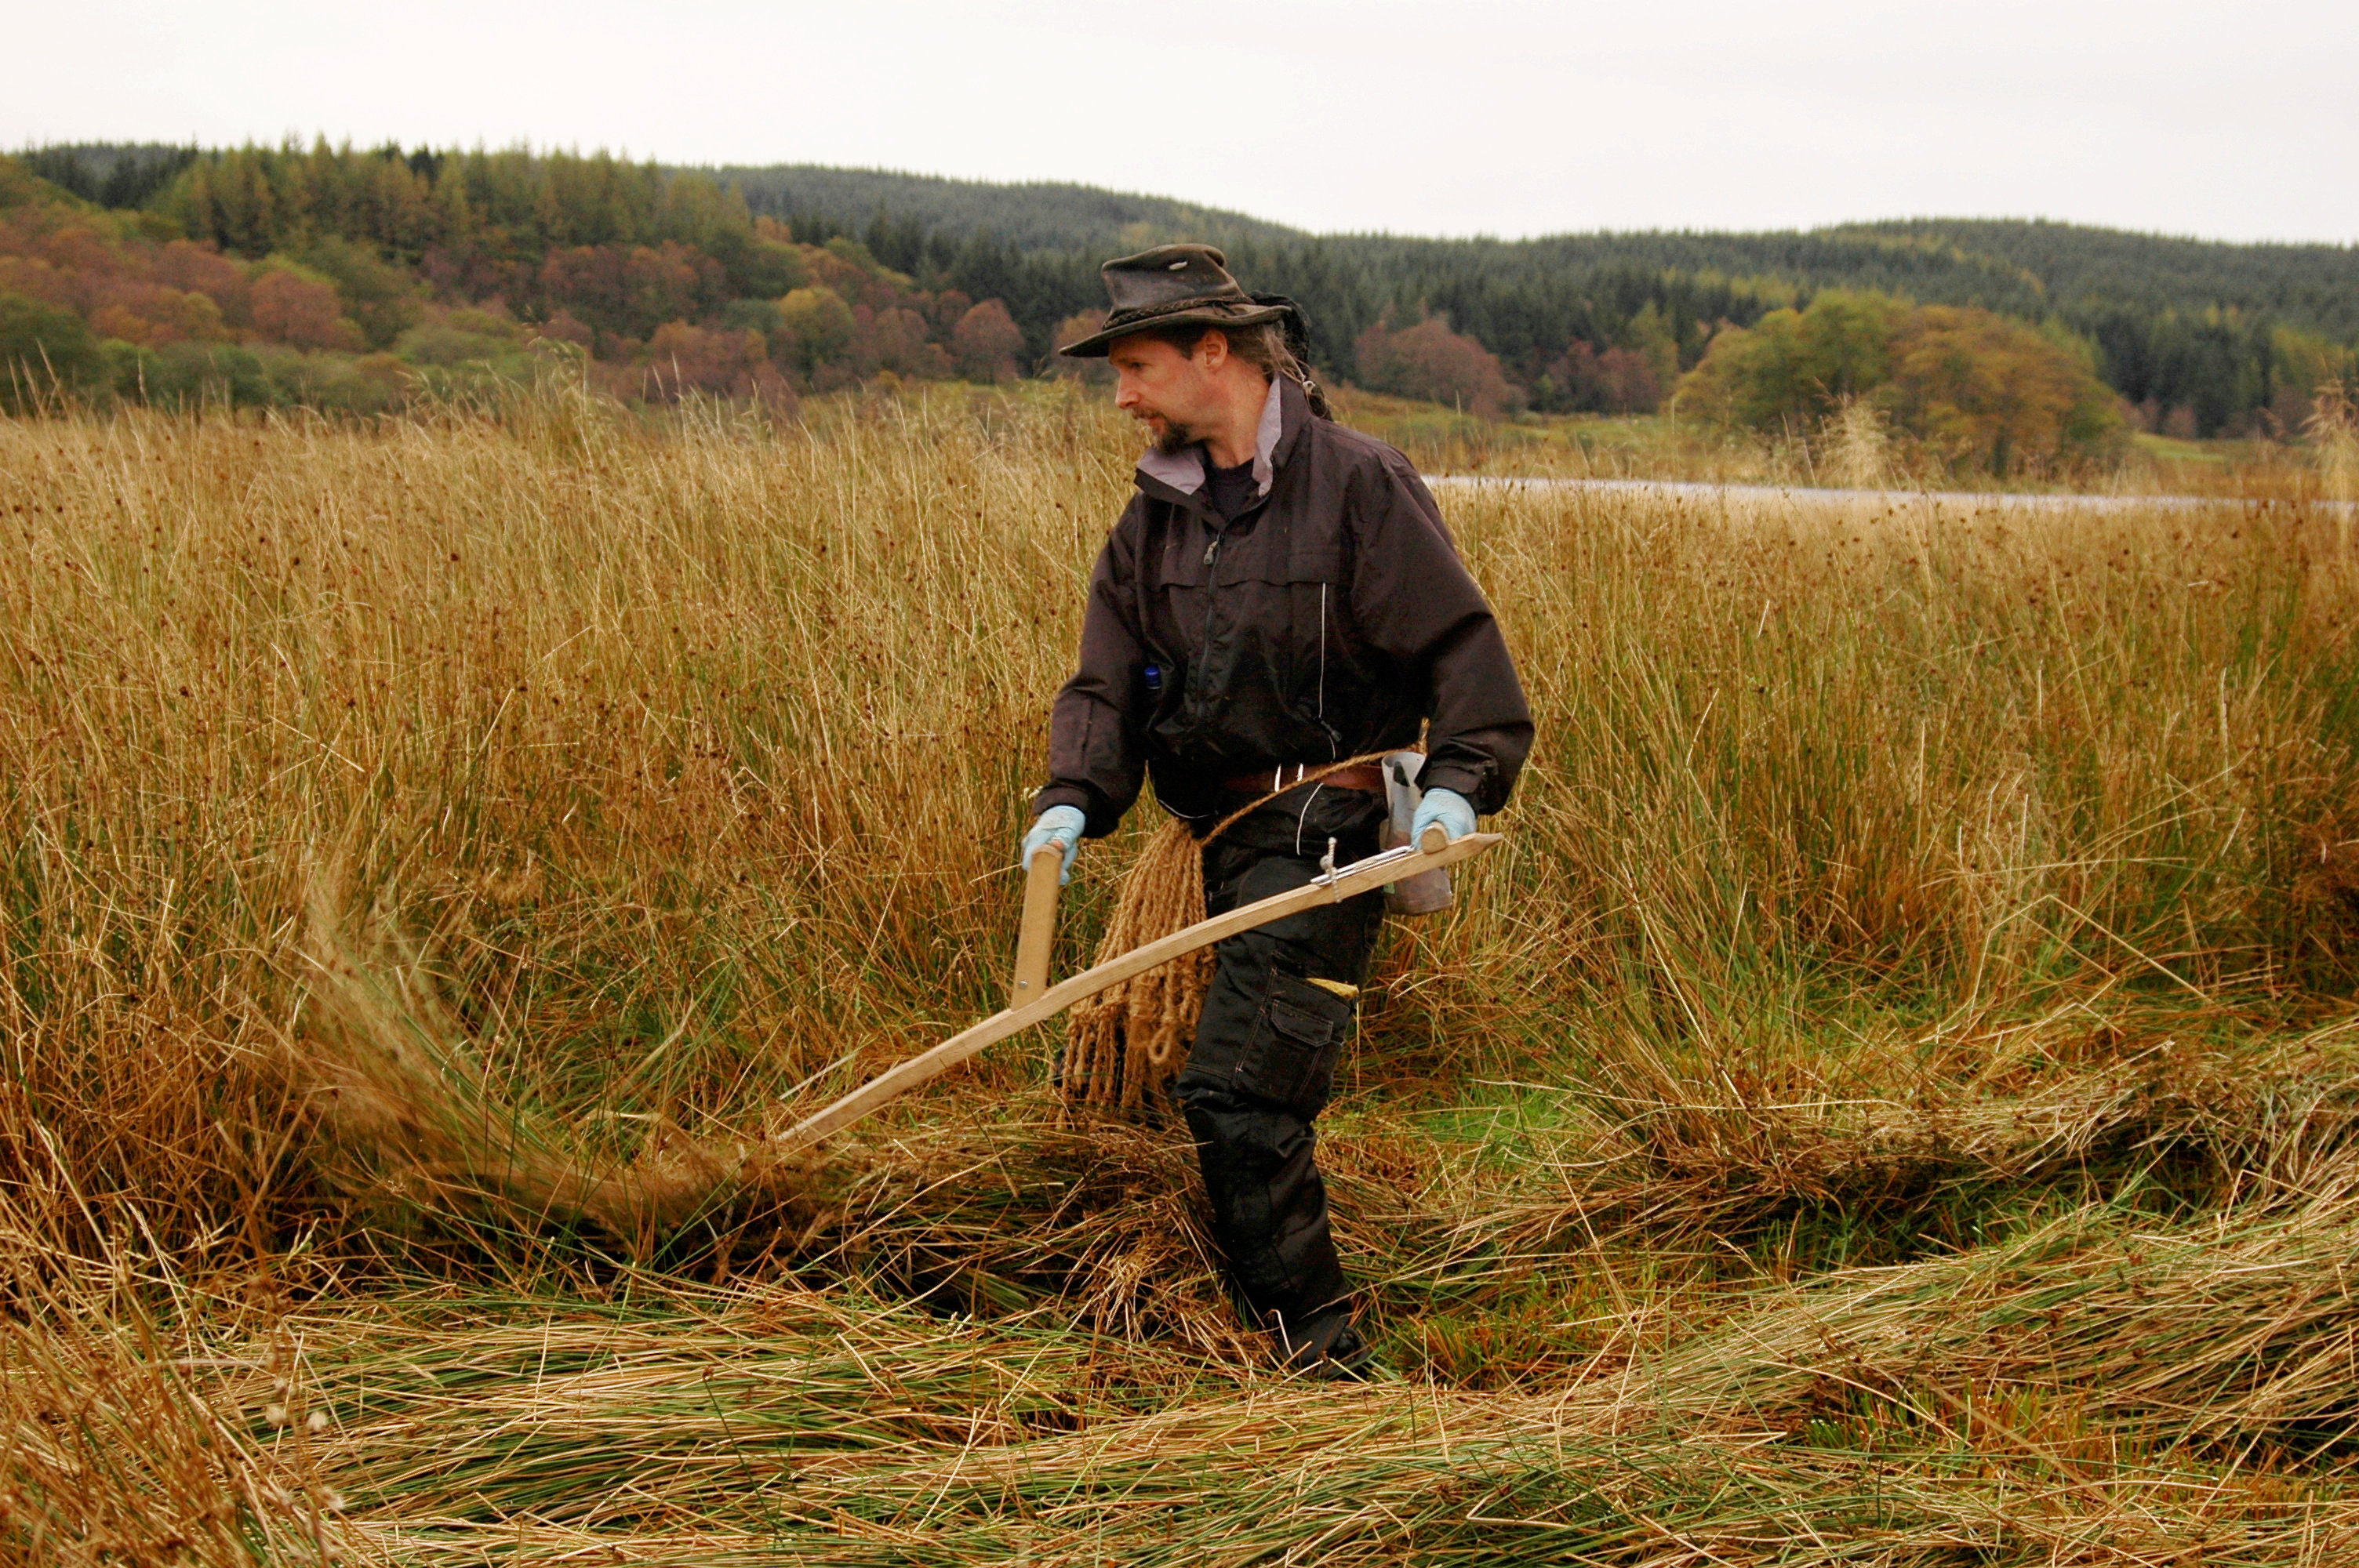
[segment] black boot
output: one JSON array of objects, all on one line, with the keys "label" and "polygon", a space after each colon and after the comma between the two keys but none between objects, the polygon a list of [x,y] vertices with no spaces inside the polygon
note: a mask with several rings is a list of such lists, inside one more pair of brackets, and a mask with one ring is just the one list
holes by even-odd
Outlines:
[{"label": "black boot", "polygon": [[1374,1347],[1366,1343],[1350,1319],[1347,1308],[1310,1320],[1290,1334],[1282,1322],[1275,1334],[1286,1369],[1323,1381],[1368,1381],[1383,1371],[1375,1357]]}]

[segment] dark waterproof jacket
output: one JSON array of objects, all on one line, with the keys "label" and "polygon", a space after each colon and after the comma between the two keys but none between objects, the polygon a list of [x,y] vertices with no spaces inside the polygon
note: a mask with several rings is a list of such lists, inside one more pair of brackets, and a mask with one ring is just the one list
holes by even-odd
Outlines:
[{"label": "dark waterproof jacket", "polygon": [[1060,691],[1052,714],[1049,784],[1037,795],[1036,810],[1069,804],[1084,811],[1091,838],[1113,831],[1151,771],[1160,802],[1181,816],[1202,816],[1235,802],[1222,782],[1284,763],[1321,763],[1428,741],[1422,785],[1452,789],[1486,814],[1503,806],[1532,742],[1533,725],[1513,664],[1489,605],[1458,557],[1432,497],[1407,459],[1394,448],[1312,415],[1300,386],[1279,376],[1264,411],[1254,466],[1260,497],[1232,524],[1204,502],[1201,449],[1143,458],[1133,496],[1093,568],[1077,672]]}]

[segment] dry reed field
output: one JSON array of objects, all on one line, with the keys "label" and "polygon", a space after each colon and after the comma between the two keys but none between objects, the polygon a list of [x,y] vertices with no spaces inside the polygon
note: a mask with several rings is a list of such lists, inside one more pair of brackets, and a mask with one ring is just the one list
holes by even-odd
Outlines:
[{"label": "dry reed field", "polygon": [[[1523,792],[1447,916],[1394,926],[1326,1134],[1343,1246],[1391,1377],[1343,1390],[1277,1375],[1223,1302],[1177,1129],[1057,1118],[1049,1029],[1003,1045],[804,1160],[765,1152],[799,1114],[1001,1005],[1016,923],[1015,847],[1096,546],[1127,491],[1133,437],[1067,391],[846,403],[786,427],[706,408],[653,421],[554,387],[506,407],[381,425],[135,415],[0,422],[0,786],[8,849],[0,900],[0,1551],[23,1563],[1568,1563],[1631,1564],[2350,1563],[2359,1542],[2359,570],[2346,514],[2284,500],[2072,516],[1846,506],[1745,509],[1658,497],[1476,487],[1449,496],[1452,526],[1514,640],[1541,729]],[[1060,936],[1060,971],[1086,961],[1143,825],[1083,855]]]}]

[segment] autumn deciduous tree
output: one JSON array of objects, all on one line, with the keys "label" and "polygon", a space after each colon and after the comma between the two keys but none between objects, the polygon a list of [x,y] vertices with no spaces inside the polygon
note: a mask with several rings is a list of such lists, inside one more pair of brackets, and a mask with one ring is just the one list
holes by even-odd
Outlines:
[{"label": "autumn deciduous tree", "polygon": [[258,339],[310,351],[353,351],[363,347],[363,336],[355,324],[343,315],[337,292],[327,281],[282,267],[266,270],[250,285],[248,312],[251,333]]},{"label": "autumn deciduous tree", "polygon": [[175,240],[161,246],[151,262],[152,275],[159,283],[208,297],[217,304],[228,327],[238,328],[247,323],[247,268],[209,248],[186,240]]},{"label": "autumn deciduous tree", "polygon": [[371,248],[332,233],[318,240],[300,254],[304,264],[333,285],[342,303],[344,314],[351,318],[371,347],[386,346],[420,319],[423,291],[415,276],[380,258]]},{"label": "autumn deciduous tree", "polygon": [[701,328],[681,320],[659,326],[647,344],[647,389],[654,397],[671,402],[691,392],[725,396],[756,396],[791,409],[795,395],[769,362],[766,344],[756,331]]},{"label": "autumn deciduous tree", "polygon": [[1660,405],[1665,390],[1648,356],[1636,350],[1612,346],[1601,351],[1585,341],[1575,341],[1564,355],[1550,362],[1546,371],[1549,406],[1573,411],[1615,414],[1651,413]]},{"label": "autumn deciduous tree", "polygon": [[928,324],[921,314],[904,307],[872,312],[863,306],[854,311],[858,325],[851,351],[854,363],[864,373],[883,370],[902,377],[937,380],[951,373],[951,362],[941,346],[929,341]]},{"label": "autumn deciduous tree", "polygon": [[849,351],[857,323],[850,305],[831,287],[815,286],[793,290],[778,302],[779,326],[773,339],[775,349],[785,365],[808,380],[815,375],[821,367]]},{"label": "autumn deciduous tree", "polygon": [[1678,386],[1673,407],[1681,416],[1717,427],[1804,435],[1856,400],[1872,407],[1955,469],[1979,468],[2002,476],[2024,465],[2098,455],[2120,427],[2114,399],[2081,352],[2038,329],[1977,308],[1912,306],[1890,297],[1828,291],[1804,310],[1773,310],[1751,329],[1726,329],[1714,337],[1702,361]]},{"label": "autumn deciduous tree", "polygon": [[103,393],[108,378],[108,364],[81,317],[16,294],[0,293],[0,406],[12,414],[42,405],[55,395],[83,396]]},{"label": "autumn deciduous tree", "polygon": [[1473,339],[1452,332],[1446,319],[1435,315],[1397,331],[1380,322],[1361,334],[1354,347],[1361,382],[1375,390],[1447,404],[1489,419],[1522,405],[1521,391],[1506,380],[1498,359]]},{"label": "autumn deciduous tree", "polygon": [[1701,363],[1678,384],[1674,407],[1683,416],[1719,427],[1800,433],[1821,422],[1846,401],[1883,384],[1888,375],[1890,343],[1908,307],[1887,296],[1822,291],[1805,310],[1783,308],[1767,313],[1751,329],[1725,328],[1713,338]]},{"label": "autumn deciduous tree", "polygon": [[[1089,384],[1111,385],[1117,378],[1109,361],[1102,358],[1071,358],[1052,353],[1047,367],[1051,374],[1074,378]],[[1076,342],[1103,328],[1108,312],[1099,308],[1072,314],[1060,320],[1052,330],[1049,341],[1056,349]]]},{"label": "autumn deciduous tree", "polygon": [[776,297],[810,282],[810,268],[791,241],[790,232],[772,219],[756,221],[754,236],[738,246],[727,259],[733,287],[748,297]]},{"label": "autumn deciduous tree", "polygon": [[969,308],[960,319],[951,333],[950,351],[958,375],[965,380],[987,383],[1012,380],[1017,375],[1016,356],[1024,347],[1023,334],[999,299],[988,299]]},{"label": "autumn deciduous tree", "polygon": [[933,295],[927,314],[929,323],[936,331],[946,336],[974,302],[971,297],[957,288],[946,288]]},{"label": "autumn deciduous tree", "polygon": [[1649,300],[1623,325],[1610,343],[1575,338],[1561,355],[1545,364],[1534,388],[1535,404],[1545,410],[1616,414],[1655,413],[1680,374],[1679,341],[1661,311]]},{"label": "autumn deciduous tree", "polygon": [[594,343],[594,330],[571,312],[560,308],[545,319],[531,324],[530,330],[533,336],[588,351]]},{"label": "autumn deciduous tree", "polygon": [[1972,308],[1928,306],[1907,317],[1890,346],[1891,379],[1875,395],[1897,423],[1940,450],[1954,466],[1980,468],[2004,477],[2021,464],[2096,453],[2121,427],[2114,398],[2085,361],[2063,344],[2020,322]]},{"label": "autumn deciduous tree", "polygon": [[550,253],[541,265],[538,280],[548,308],[568,308],[602,332],[643,339],[668,321],[698,319],[719,308],[729,296],[726,272],[714,258],[686,245],[668,241],[658,247],[614,245],[573,247]]}]

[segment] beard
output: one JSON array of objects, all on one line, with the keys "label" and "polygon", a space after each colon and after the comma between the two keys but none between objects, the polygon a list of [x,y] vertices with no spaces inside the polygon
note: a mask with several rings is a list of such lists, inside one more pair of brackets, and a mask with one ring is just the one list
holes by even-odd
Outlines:
[{"label": "beard", "polygon": [[1149,424],[1154,449],[1167,456],[1176,456],[1197,443],[1200,438],[1189,426],[1169,416],[1161,416],[1160,428]]}]

